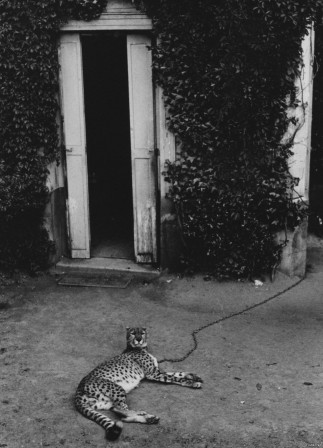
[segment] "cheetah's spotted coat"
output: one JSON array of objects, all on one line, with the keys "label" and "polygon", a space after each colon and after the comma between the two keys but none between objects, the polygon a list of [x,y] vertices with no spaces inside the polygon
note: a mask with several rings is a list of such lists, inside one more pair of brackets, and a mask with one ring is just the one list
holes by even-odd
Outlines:
[{"label": "cheetah's spotted coat", "polygon": [[150,424],[158,423],[159,418],[142,411],[130,410],[126,402],[126,394],[139,385],[140,381],[144,379],[181,385],[193,388],[201,388],[202,380],[195,374],[183,372],[162,372],[159,368],[156,358],[147,352],[147,333],[145,328],[127,328],[127,347],[123,353],[108,360],[99,365],[81,380],[76,392],[75,404],[78,411],[88,418],[96,422],[106,430],[107,437],[110,441],[118,438],[122,429],[122,422],[114,421],[98,410],[110,409],[121,416],[121,420],[125,422],[134,422]]}]

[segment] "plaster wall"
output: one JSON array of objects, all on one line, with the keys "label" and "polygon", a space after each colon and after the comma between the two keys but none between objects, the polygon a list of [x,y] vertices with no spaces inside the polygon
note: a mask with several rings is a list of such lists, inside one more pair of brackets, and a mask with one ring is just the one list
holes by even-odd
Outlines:
[{"label": "plaster wall", "polygon": [[49,194],[49,199],[45,210],[44,219],[44,225],[48,232],[50,238],[55,244],[55,251],[51,256],[50,264],[54,264],[60,259],[62,255],[66,255],[67,240],[66,235],[67,228],[66,223],[66,192],[64,182],[64,171],[62,163],[53,162],[48,168],[49,172],[47,180],[47,186]]},{"label": "plaster wall", "polygon": [[160,241],[160,263],[162,268],[176,268],[179,262],[179,258],[182,250],[181,240],[178,229],[176,216],[173,203],[167,197],[168,190],[170,185],[165,181],[163,172],[166,170],[166,161],[174,162],[176,146],[174,135],[167,129],[166,121],[167,117],[167,110],[165,106],[161,87],[157,87],[156,96],[157,111],[156,116],[157,140],[159,147],[159,161],[158,159],[160,206],[160,233],[159,237]]},{"label": "plaster wall", "polygon": [[[309,177],[311,142],[312,106],[313,86],[314,41],[314,33],[313,29],[308,29],[309,34],[304,37],[302,46],[303,48],[303,66],[301,71],[301,75],[297,82],[299,106],[296,110],[291,110],[289,113],[297,118],[298,122],[295,126],[291,125],[289,130],[285,137],[286,140],[294,136],[294,143],[292,148],[293,154],[289,161],[290,171],[293,176],[299,179],[298,184],[295,189],[294,196],[294,200],[303,200],[306,204],[309,199]],[[306,271],[307,249],[307,221],[303,221],[294,231],[282,232],[277,235],[278,242],[283,242],[287,239],[287,243],[283,250],[281,263],[279,269],[286,274],[290,276],[304,276]]]}]

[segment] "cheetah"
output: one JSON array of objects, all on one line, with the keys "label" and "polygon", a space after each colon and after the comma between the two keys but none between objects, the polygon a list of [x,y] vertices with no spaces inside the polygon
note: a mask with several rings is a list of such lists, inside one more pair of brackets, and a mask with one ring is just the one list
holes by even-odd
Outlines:
[{"label": "cheetah", "polygon": [[[144,411],[129,410],[126,400],[126,394],[138,386],[141,380],[145,379],[165,383],[169,383],[199,389],[203,382],[201,378],[195,374],[184,372],[163,372],[158,366],[157,359],[147,351],[147,328],[127,328],[126,335],[127,345],[125,350],[120,354],[100,364],[80,381],[76,392],[75,401],[76,409],[83,415],[101,426],[105,429],[107,440],[115,440],[119,437],[123,427],[123,422],[134,422],[148,424],[156,424],[160,421],[158,416],[151,415]],[[115,421],[99,411],[110,409],[121,417],[121,421]]]}]

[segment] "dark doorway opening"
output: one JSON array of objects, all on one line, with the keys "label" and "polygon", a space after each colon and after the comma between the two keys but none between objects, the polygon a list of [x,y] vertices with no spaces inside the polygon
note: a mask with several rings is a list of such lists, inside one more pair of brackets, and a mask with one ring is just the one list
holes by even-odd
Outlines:
[{"label": "dark doorway opening", "polygon": [[91,240],[91,257],[133,258],[133,214],[131,160],[127,55],[126,35],[121,33],[111,33],[90,34],[82,37],[83,66],[86,130],[88,170]]}]

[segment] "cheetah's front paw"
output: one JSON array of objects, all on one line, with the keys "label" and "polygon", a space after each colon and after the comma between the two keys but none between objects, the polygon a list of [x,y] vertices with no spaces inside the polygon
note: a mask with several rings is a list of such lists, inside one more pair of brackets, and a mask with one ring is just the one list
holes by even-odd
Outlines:
[{"label": "cheetah's front paw", "polygon": [[152,415],[147,415],[146,418],[146,423],[149,424],[155,424],[159,423],[160,418],[156,416]]},{"label": "cheetah's front paw", "polygon": [[189,387],[196,388],[201,388],[202,386],[203,381],[200,377],[195,374],[191,373],[188,373],[185,377],[186,382],[187,380],[187,384]]}]

